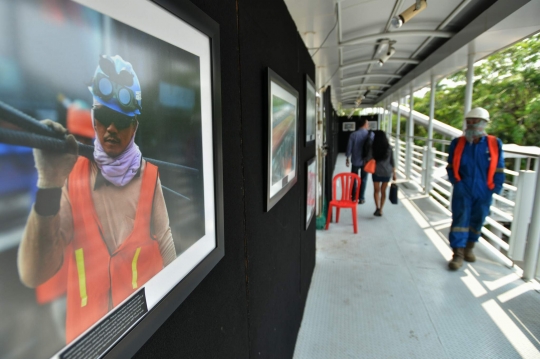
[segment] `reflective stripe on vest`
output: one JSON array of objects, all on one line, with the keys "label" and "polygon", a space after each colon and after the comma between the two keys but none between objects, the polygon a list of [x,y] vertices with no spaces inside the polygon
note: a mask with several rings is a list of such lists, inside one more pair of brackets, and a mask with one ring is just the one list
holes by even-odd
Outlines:
[{"label": "reflective stripe on vest", "polygon": [[[490,190],[493,190],[495,186],[494,181],[494,175],[497,170],[497,166],[499,158],[499,150],[496,136],[487,135],[487,139],[489,151],[491,158],[487,176],[487,185]],[[462,156],[466,142],[466,138],[463,136],[458,139],[456,146],[454,150],[454,154],[452,166],[453,168],[454,176],[457,182],[461,181],[461,177],[459,173],[459,170]]]},{"label": "reflective stripe on vest", "polygon": [[79,291],[81,299],[81,307],[85,307],[88,301],[86,287],[86,278],[84,260],[84,253],[82,248],[75,250],[75,254],[79,284]]},{"label": "reflective stripe on vest", "polygon": [[138,259],[141,249],[141,247],[138,247],[135,253],[132,263],[132,285],[133,289],[136,289],[138,287],[137,282],[138,275],[137,270],[137,263]]}]

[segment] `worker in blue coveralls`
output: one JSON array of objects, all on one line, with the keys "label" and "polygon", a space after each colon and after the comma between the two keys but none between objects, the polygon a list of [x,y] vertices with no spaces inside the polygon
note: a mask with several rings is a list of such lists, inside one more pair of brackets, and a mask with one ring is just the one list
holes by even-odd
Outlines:
[{"label": "worker in blue coveralls", "polygon": [[453,185],[452,204],[452,223],[449,237],[450,245],[453,250],[453,257],[449,264],[449,270],[458,270],[462,265],[464,260],[472,263],[476,260],[473,250],[475,244],[479,239],[484,221],[489,212],[492,201],[492,195],[500,193],[505,179],[504,170],[504,162],[501,139],[486,134],[485,127],[490,121],[489,112],[482,108],[474,108],[465,115],[466,125],[464,136],[454,139],[450,145],[447,170],[449,179]]}]

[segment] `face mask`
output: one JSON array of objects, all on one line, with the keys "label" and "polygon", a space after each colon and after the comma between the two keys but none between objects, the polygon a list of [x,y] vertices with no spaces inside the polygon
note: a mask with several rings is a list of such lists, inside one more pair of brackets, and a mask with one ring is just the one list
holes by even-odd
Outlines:
[{"label": "face mask", "polygon": [[482,120],[475,124],[467,124],[466,128],[464,132],[464,135],[469,143],[471,143],[476,139],[486,135],[485,128],[487,124],[486,120]]}]

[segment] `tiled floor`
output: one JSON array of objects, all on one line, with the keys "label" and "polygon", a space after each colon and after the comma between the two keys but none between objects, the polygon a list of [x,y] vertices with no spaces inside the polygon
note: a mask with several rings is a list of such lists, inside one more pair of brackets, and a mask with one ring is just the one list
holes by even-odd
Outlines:
[{"label": "tiled floor", "polygon": [[[383,217],[373,217],[372,183],[370,178],[366,195],[366,204],[358,206],[358,234],[354,235],[350,210],[342,210],[340,223],[331,223],[329,231],[317,231],[317,262],[294,355],[295,359],[367,358],[540,358],[540,294],[535,283],[526,283],[520,279],[519,270],[506,267],[489,256],[489,252],[480,248],[475,250],[478,260],[473,264],[468,263],[458,272],[449,272],[446,265],[452,254],[445,238],[450,223],[447,216],[418,192],[411,190],[402,191],[399,205],[386,204]],[[340,154],[335,173],[345,172],[344,159]]]}]

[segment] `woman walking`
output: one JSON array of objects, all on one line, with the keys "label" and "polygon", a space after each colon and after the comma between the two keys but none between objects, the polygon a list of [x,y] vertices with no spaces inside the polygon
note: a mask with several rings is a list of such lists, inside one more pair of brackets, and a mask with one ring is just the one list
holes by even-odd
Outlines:
[{"label": "woman walking", "polygon": [[374,133],[374,139],[372,145],[372,157],[376,162],[376,169],[372,176],[374,187],[374,198],[376,206],[375,216],[382,216],[383,212],[383,208],[386,200],[386,190],[391,177],[396,181],[395,167],[393,153],[392,149],[384,132],[380,130],[376,130]]}]

